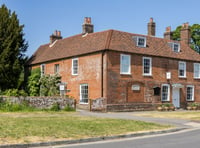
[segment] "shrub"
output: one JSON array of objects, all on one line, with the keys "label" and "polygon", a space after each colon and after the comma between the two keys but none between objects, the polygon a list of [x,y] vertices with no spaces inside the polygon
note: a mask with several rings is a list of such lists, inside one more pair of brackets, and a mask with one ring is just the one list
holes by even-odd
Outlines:
[{"label": "shrub", "polygon": [[22,96],[27,96],[27,93],[23,90],[13,89],[9,89],[4,92],[2,93],[6,96],[17,96],[15,97]]},{"label": "shrub", "polygon": [[52,111],[60,111],[61,109],[59,105],[59,103],[54,103],[50,109]]},{"label": "shrub", "polygon": [[67,111],[75,111],[75,109],[68,104],[64,107],[64,109],[62,110]]}]

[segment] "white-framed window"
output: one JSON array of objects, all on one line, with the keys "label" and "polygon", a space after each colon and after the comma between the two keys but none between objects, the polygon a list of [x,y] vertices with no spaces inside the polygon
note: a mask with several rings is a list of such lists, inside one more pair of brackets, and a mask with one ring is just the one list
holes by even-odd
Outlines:
[{"label": "white-framed window", "polygon": [[54,73],[57,74],[59,73],[59,64],[55,64],[54,67]]},{"label": "white-framed window", "polygon": [[186,76],[186,62],[180,61],[179,64],[179,77],[185,78]]},{"label": "white-framed window", "polygon": [[194,101],[194,86],[192,85],[187,85],[186,90],[187,95],[186,96],[186,100],[189,101]]},{"label": "white-framed window", "polygon": [[41,76],[45,75],[45,64],[41,64],[40,66]]},{"label": "white-framed window", "polygon": [[152,74],[152,58],[148,57],[143,57],[143,75],[147,76],[151,76]]},{"label": "white-framed window", "polygon": [[131,74],[131,56],[129,55],[121,54],[120,57],[120,74]]},{"label": "white-framed window", "polygon": [[194,63],[194,78],[195,78],[199,79],[200,77],[200,63]]},{"label": "white-framed window", "polygon": [[146,47],[146,37],[137,37],[137,46],[142,47]]},{"label": "white-framed window", "polygon": [[178,43],[173,43],[173,51],[176,52],[180,52],[180,44]]},{"label": "white-framed window", "polygon": [[83,104],[87,104],[88,102],[88,84],[80,84],[80,103]]},{"label": "white-framed window", "polygon": [[162,84],[162,90],[161,88],[162,93],[161,98],[162,101],[170,101],[170,85],[168,84]]},{"label": "white-framed window", "polygon": [[78,62],[78,58],[74,58],[73,60],[72,58],[72,75],[78,75],[78,65],[79,67]]}]

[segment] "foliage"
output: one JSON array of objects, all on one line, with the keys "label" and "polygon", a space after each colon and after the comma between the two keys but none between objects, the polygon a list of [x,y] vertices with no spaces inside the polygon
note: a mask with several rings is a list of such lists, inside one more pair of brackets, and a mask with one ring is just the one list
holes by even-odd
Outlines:
[{"label": "foliage", "polygon": [[[192,24],[194,25],[190,26],[191,32],[191,48],[195,50],[196,52],[200,53],[200,24]],[[180,41],[180,32],[182,27],[180,26],[178,26],[174,32],[173,30],[173,40],[177,40]]]},{"label": "foliage", "polygon": [[58,89],[60,81],[61,83],[61,79],[60,75],[56,74],[54,75],[45,75],[40,78],[40,95],[43,96],[54,96],[59,94],[59,89]]},{"label": "foliage", "polygon": [[75,111],[75,109],[68,104],[67,104],[63,110],[66,111]]},{"label": "foliage", "polygon": [[35,68],[37,69],[33,69],[31,72],[31,74],[28,78],[28,91],[30,96],[39,96],[40,88],[40,84],[39,82],[41,74],[40,73],[40,68]]},{"label": "foliage", "polygon": [[9,96],[17,96],[15,97],[22,96],[27,96],[27,94],[24,90],[12,89],[8,89],[2,93],[4,94],[2,95]]},{"label": "foliage", "polygon": [[54,103],[50,109],[52,111],[60,111],[61,109],[58,103]]},{"label": "foliage", "polygon": [[4,90],[12,88],[16,88],[20,86],[19,80],[19,78],[21,82],[20,75],[23,70],[23,66],[25,62],[26,56],[25,58],[25,53],[28,46],[28,44],[25,40],[23,31],[24,25],[20,25],[17,16],[15,12],[11,13],[11,11],[4,5],[3,4],[0,8],[0,90]]},{"label": "foliage", "polygon": [[33,111],[37,109],[35,108],[34,108],[28,105],[28,102],[24,101],[21,103],[13,103],[8,100],[6,101],[1,101],[0,104],[0,111],[7,112],[11,112],[26,111]]}]

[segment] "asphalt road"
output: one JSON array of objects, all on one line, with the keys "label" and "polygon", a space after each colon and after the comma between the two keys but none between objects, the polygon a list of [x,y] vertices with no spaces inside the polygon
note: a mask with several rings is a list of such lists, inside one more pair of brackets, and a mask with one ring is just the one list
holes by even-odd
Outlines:
[{"label": "asphalt road", "polygon": [[124,139],[112,140],[108,141],[96,142],[90,143],[78,144],[62,146],[54,147],[57,148],[199,148],[200,146],[200,128],[194,128],[192,129],[186,130],[175,133],[158,135],[154,136],[146,136],[134,138]]}]

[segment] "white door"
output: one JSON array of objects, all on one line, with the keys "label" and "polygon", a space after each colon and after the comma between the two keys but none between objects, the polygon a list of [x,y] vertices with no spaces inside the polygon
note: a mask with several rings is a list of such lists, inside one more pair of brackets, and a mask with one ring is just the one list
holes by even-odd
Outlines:
[{"label": "white door", "polygon": [[180,106],[180,89],[178,88],[173,88],[172,97],[172,102],[175,107],[179,108]]},{"label": "white door", "polygon": [[80,103],[83,104],[87,104],[88,102],[88,84],[81,84],[80,87]]}]

